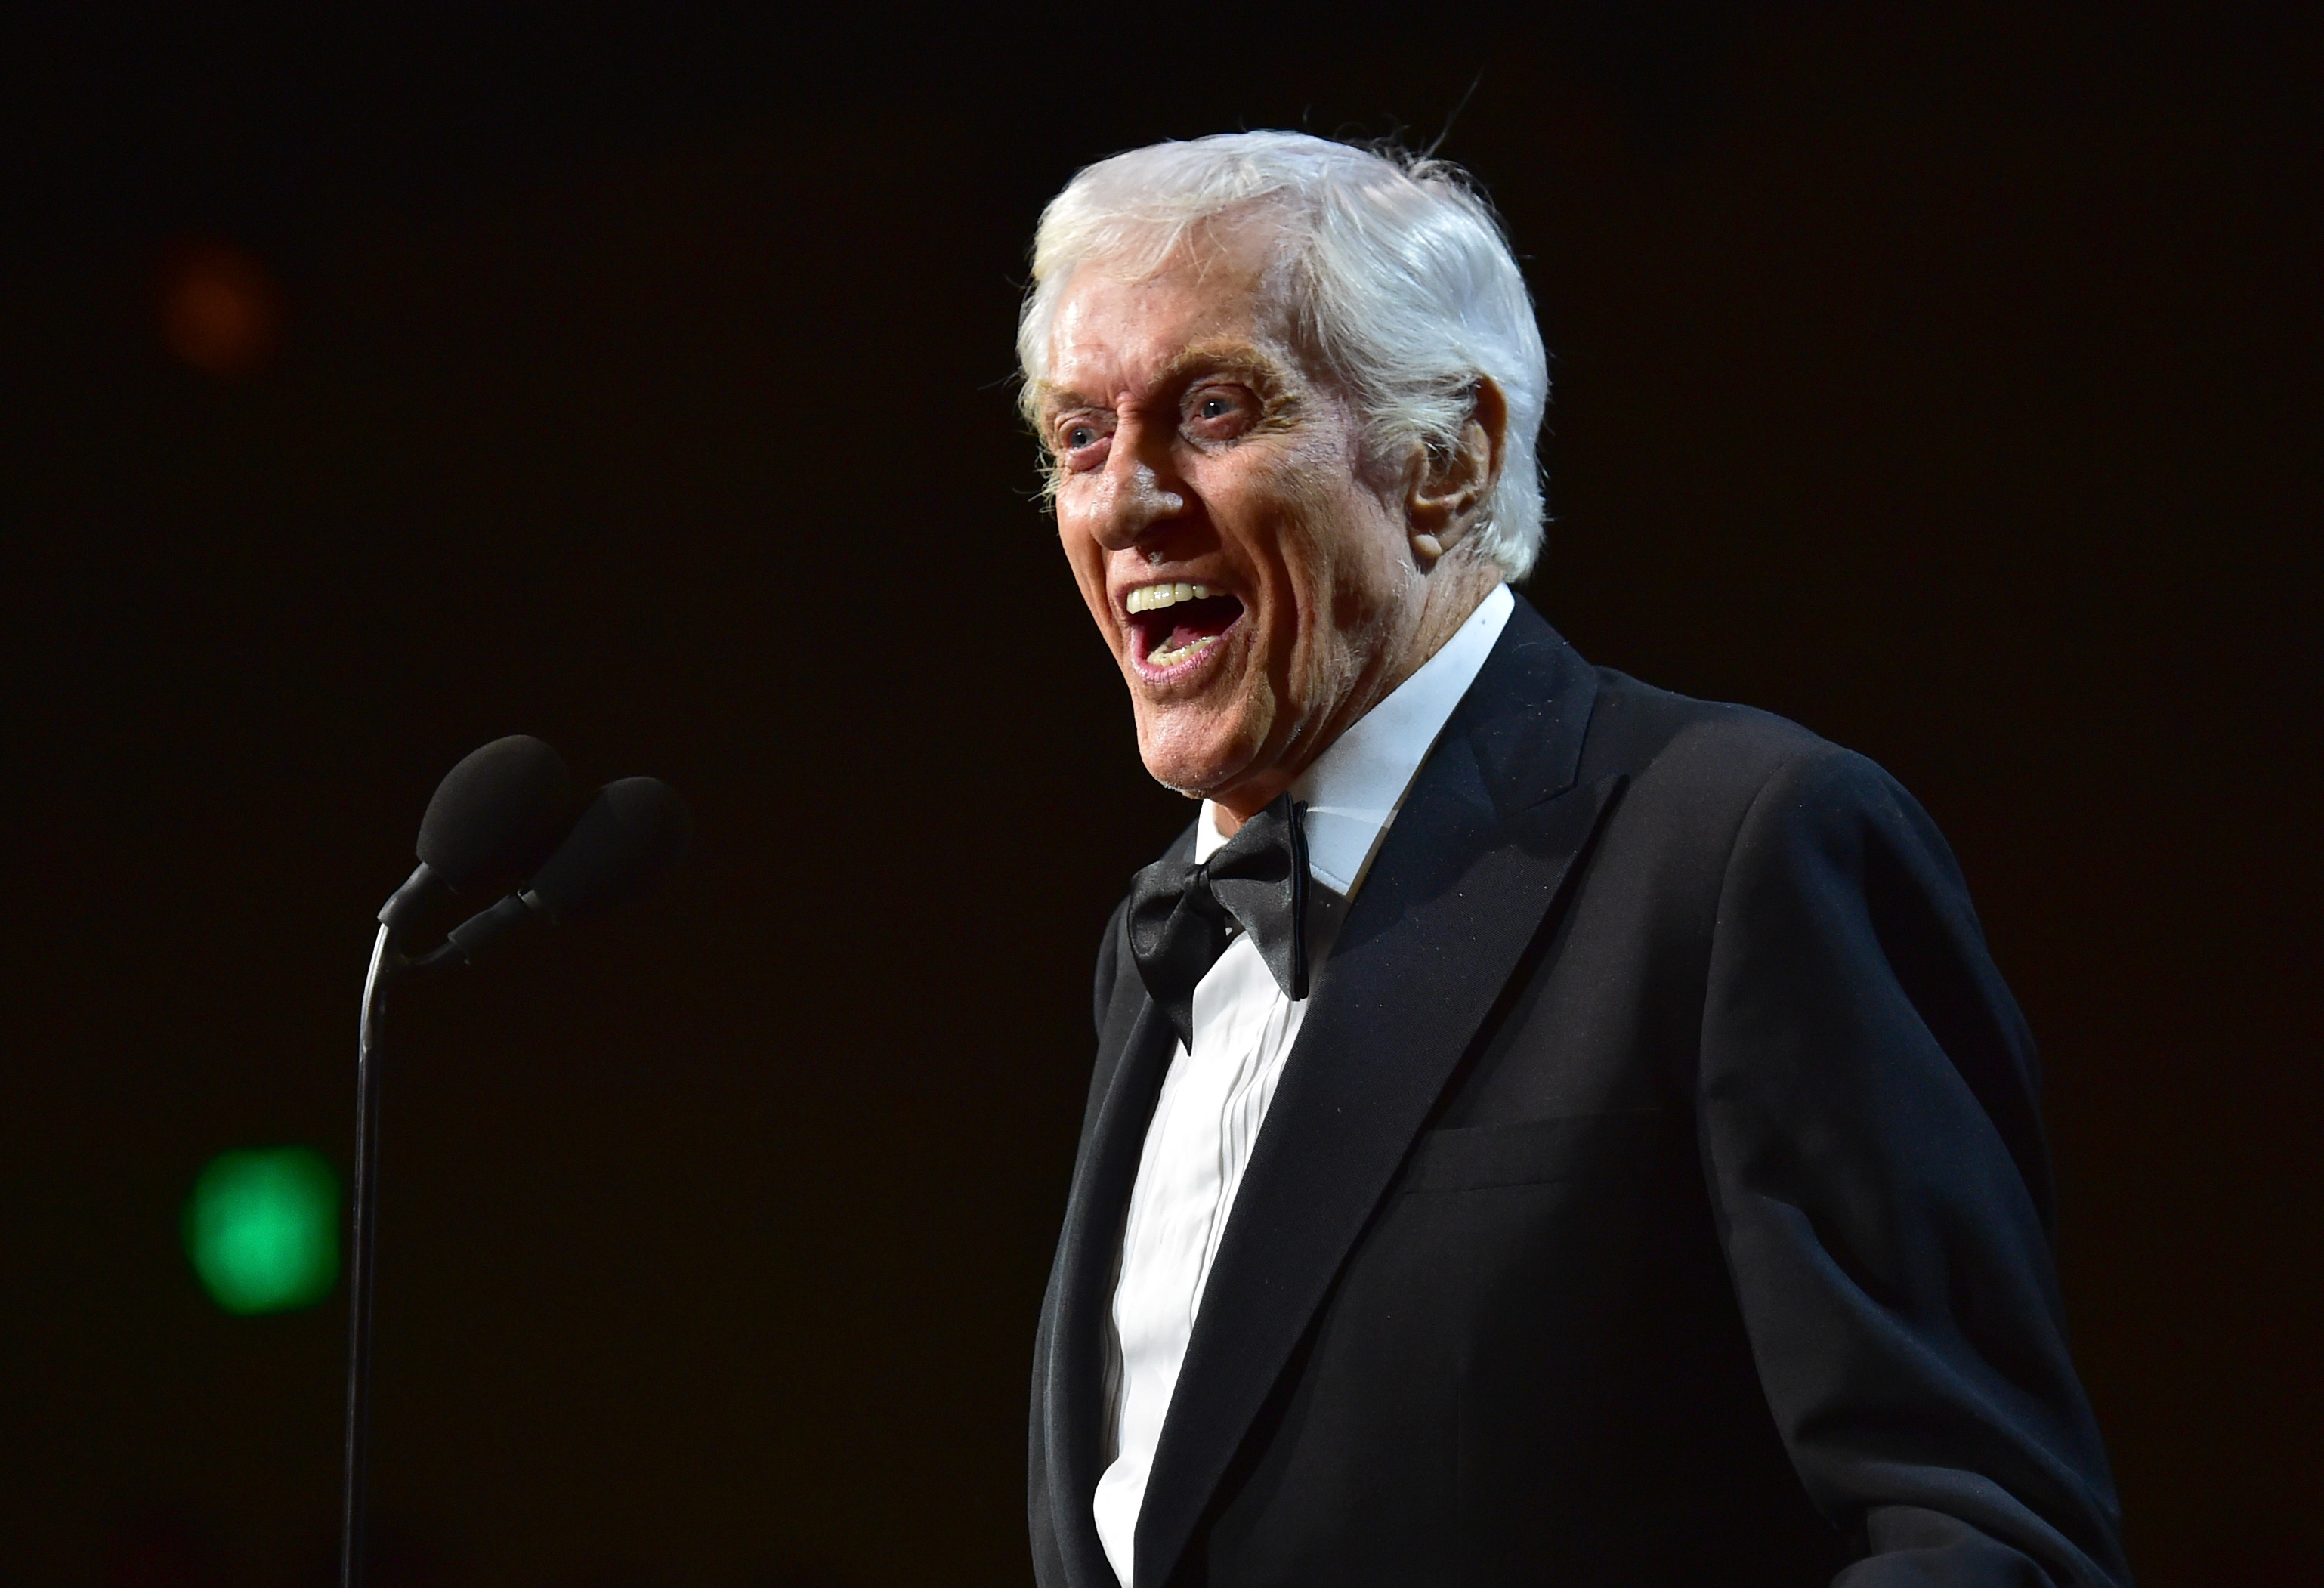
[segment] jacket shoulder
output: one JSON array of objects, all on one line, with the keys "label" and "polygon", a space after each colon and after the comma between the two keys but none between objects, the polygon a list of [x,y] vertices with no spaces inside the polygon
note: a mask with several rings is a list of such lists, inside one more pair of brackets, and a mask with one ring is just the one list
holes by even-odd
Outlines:
[{"label": "jacket shoulder", "polygon": [[1622,773],[1635,784],[1667,785],[1706,810],[1741,808],[1787,767],[1803,764],[1855,764],[1876,773],[1872,763],[1782,716],[1749,706],[1699,699],[1647,685],[1618,671],[1598,668],[1599,689],[1583,749],[1582,780]]},{"label": "jacket shoulder", "polygon": [[1694,699],[1600,669],[1600,693],[1591,720],[1581,771],[1584,780],[1623,773],[1628,781],[1614,821],[1634,842],[1644,837],[1677,872],[1709,885],[1723,875],[1748,834],[1785,831],[1808,846],[1871,829],[1884,830],[1934,863],[1931,874],[1954,891],[1962,890],[1957,864],[1934,823],[1904,787],[1875,762],[1776,715],[1748,706]]}]

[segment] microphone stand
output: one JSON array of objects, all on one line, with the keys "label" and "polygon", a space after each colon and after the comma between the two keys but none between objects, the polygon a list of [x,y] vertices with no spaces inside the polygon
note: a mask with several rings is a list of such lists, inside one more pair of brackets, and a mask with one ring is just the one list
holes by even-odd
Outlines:
[{"label": "microphone stand", "polygon": [[364,1554],[373,1335],[374,1264],[376,1233],[383,1026],[387,991],[407,964],[394,947],[394,926],[383,922],[379,928],[366,980],[359,1029],[355,1157],[352,1215],[353,1254],[350,1268],[350,1314],[343,1512],[341,1588],[361,1588]]},{"label": "microphone stand", "polygon": [[362,1588],[366,1536],[375,1251],[379,1186],[380,1115],[383,1056],[383,1030],[388,990],[408,973],[432,971],[462,962],[456,946],[449,943],[417,959],[408,958],[395,946],[398,929],[440,885],[424,864],[383,909],[366,980],[360,1019],[357,1065],[356,1148],[352,1203],[352,1249],[340,1588]]},{"label": "microphone stand", "polygon": [[675,859],[685,840],[687,820],[683,804],[665,784],[635,777],[605,786],[535,877],[537,884],[557,879],[548,903],[532,889],[509,894],[450,930],[443,945],[413,959],[398,949],[397,935],[449,885],[425,860],[382,908],[361,1010],[357,1061],[357,1136],[352,1204],[352,1248],[341,1575],[341,1588],[362,1588],[366,1537],[368,1468],[384,1011],[389,990],[403,976],[469,964],[498,940],[536,916],[550,919],[591,909],[639,890],[644,881]]}]

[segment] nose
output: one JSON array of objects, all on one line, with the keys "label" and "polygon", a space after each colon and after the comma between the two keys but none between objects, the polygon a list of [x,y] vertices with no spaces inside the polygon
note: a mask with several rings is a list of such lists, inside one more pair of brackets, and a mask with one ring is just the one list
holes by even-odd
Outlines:
[{"label": "nose", "polygon": [[1185,512],[1186,504],[1161,442],[1143,436],[1143,427],[1125,427],[1116,433],[1103,468],[1103,492],[1094,514],[1095,539],[1110,552],[1136,547]]}]

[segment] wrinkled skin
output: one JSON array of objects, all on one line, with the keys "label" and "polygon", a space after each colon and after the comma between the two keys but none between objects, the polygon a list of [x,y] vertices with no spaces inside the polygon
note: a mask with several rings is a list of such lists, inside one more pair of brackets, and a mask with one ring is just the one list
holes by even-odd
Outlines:
[{"label": "wrinkled skin", "polygon": [[[1086,265],[1070,281],[1054,323],[1049,375],[1038,392],[1042,437],[1056,466],[1059,537],[1085,600],[1130,688],[1144,764],[1165,785],[1217,801],[1229,831],[1288,787],[1320,752],[1435,651],[1502,577],[1463,540],[1499,469],[1507,407],[1493,383],[1480,380],[1465,444],[1434,460],[1416,444],[1405,457],[1367,458],[1355,411],[1314,359],[1295,344],[1290,319],[1267,285],[1270,235],[1262,222],[1199,232],[1154,274],[1135,282]],[[1131,591],[1160,581],[1203,585],[1240,602],[1240,615],[1191,658],[1155,666],[1127,604]]]}]

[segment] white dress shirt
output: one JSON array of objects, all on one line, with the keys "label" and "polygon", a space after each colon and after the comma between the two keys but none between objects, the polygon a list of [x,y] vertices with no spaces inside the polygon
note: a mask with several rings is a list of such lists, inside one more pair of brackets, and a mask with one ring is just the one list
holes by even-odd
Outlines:
[{"label": "white dress shirt", "polygon": [[[1281,992],[1248,934],[1238,934],[1194,991],[1192,1048],[1177,1044],[1148,1130],[1129,1207],[1112,1313],[1111,1460],[1092,1501],[1097,1532],[1123,1588],[1132,1584],[1133,1541],[1149,1471],[1209,1274],[1246,1167],[1308,1005]],[[1515,602],[1506,585],[1487,597],[1459,631],[1409,678],[1325,749],[1294,784],[1294,798],[1304,802],[1310,875],[1342,899],[1352,898],[1424,760],[1498,639]],[[1195,831],[1194,858],[1204,861],[1226,841],[1206,800]],[[1313,934],[1315,951],[1328,951],[1328,934]]]}]

